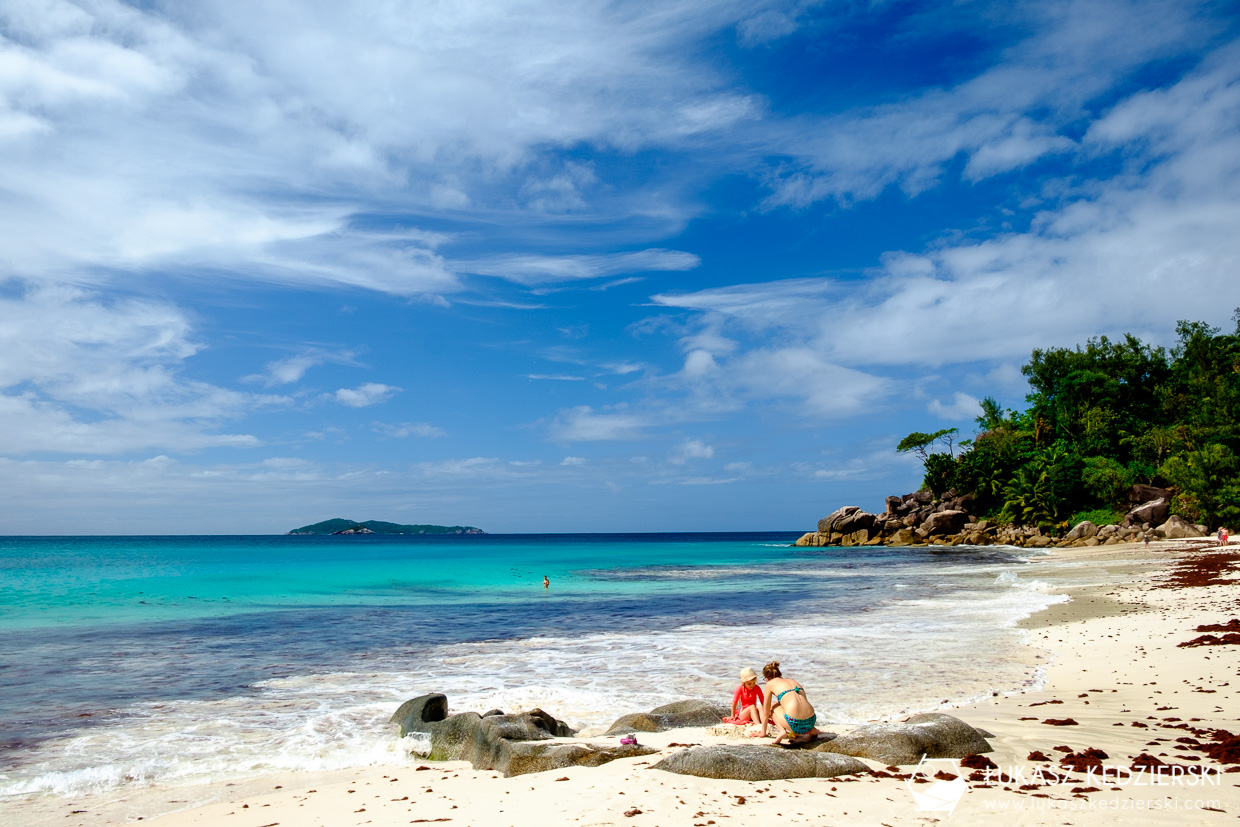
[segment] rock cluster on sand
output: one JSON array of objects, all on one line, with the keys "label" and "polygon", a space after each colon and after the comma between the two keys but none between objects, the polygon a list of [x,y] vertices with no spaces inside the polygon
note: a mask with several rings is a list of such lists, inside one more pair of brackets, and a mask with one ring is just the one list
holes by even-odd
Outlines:
[{"label": "rock cluster on sand", "polygon": [[[831,777],[868,770],[858,758],[894,765],[917,763],[923,755],[932,758],[956,758],[992,751],[984,733],[951,716],[938,713],[915,715],[901,723],[864,725],[842,736],[829,735],[786,751],[750,744],[691,747],[662,760],[655,768],[686,775],[747,780],[806,777]],[[448,716],[447,697],[434,692],[406,701],[390,719],[402,734],[428,731],[431,737],[430,760],[468,760],[475,769],[497,771],[507,777],[575,766],[598,766],[617,759],[654,754],[657,750],[635,744],[604,745],[567,740],[577,733],[564,722],[539,709],[507,715],[497,709],[482,715],[472,711]],[[698,698],[668,704],[647,712],[621,716],[608,731],[607,735],[660,731],[674,728],[714,726],[730,711],[725,706]]]},{"label": "rock cluster on sand", "polygon": [[506,777],[574,766],[598,766],[616,759],[652,754],[655,750],[635,745],[601,746],[564,740],[576,734],[566,723],[539,709],[508,715],[496,709],[482,716],[473,711],[448,716],[447,697],[438,693],[431,693],[410,700],[401,705],[391,719],[402,737],[410,732],[427,732],[431,737],[430,759],[435,760],[467,760],[475,769],[498,771]]},{"label": "rock cluster on sand", "polygon": [[857,506],[845,506],[820,520],[816,531],[805,534],[795,542],[797,546],[958,545],[987,545],[1002,544],[1035,548],[1116,544],[1151,539],[1180,539],[1206,536],[1208,527],[1194,524],[1168,512],[1172,492],[1146,485],[1136,485],[1129,491],[1130,509],[1119,524],[1098,527],[1087,521],[1081,522],[1061,537],[1045,534],[1037,527],[1002,526],[974,517],[974,496],[949,490],[938,500],[928,491],[886,497],[886,509],[880,514],[867,513]]}]

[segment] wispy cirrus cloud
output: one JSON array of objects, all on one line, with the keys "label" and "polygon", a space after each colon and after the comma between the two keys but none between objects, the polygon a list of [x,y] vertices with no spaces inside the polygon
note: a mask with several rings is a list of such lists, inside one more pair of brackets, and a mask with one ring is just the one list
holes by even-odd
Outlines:
[{"label": "wispy cirrus cloud", "polygon": [[458,266],[465,272],[498,277],[529,286],[584,280],[613,276],[618,274],[657,271],[687,271],[701,264],[698,256],[680,251],[661,249],[648,249],[629,253],[581,255],[509,255],[473,262],[459,262]]},{"label": "wispy cirrus cloud", "polygon": [[[769,136],[783,135],[773,146],[774,161],[766,179],[770,192],[766,207],[803,207],[828,198],[845,205],[874,198],[891,186],[912,197],[937,186],[952,164],[963,158],[962,179],[976,181],[1023,167],[1049,156],[1077,152],[1080,121],[1089,117],[1089,104],[1111,93],[1137,68],[1183,50],[1186,40],[1209,38],[1209,24],[1195,5],[1166,2],[1133,3],[1122,0],[1091,0],[1027,7],[1006,18],[1020,37],[999,62],[955,84],[933,87],[895,102],[849,108],[824,116],[805,114],[770,124]],[[978,6],[978,26],[988,26],[994,7]]]},{"label": "wispy cirrus cloud", "polygon": [[0,299],[0,421],[9,452],[67,452],[89,454],[117,454],[154,448],[191,451],[220,446],[243,447],[259,444],[252,434],[219,432],[227,423],[261,409],[290,404],[287,397],[243,393],[181,376],[185,363],[199,351],[190,321],[178,309],[165,303],[140,300],[109,301],[92,292],[74,288],[47,287]]},{"label": "wispy cirrus cloud", "polygon": [[[1113,157],[1124,162],[1118,171],[1089,180],[1065,181],[1058,197],[1041,205],[1026,231],[998,233],[980,240],[946,239],[919,252],[891,251],[864,281],[832,277],[778,280],[653,297],[653,304],[693,311],[695,320],[681,340],[687,356],[680,377],[685,388],[748,389],[762,396],[801,395],[810,411],[861,412],[882,400],[893,384],[877,370],[984,363],[1019,363],[1036,347],[1075,344],[1095,335],[1132,332],[1166,342],[1173,318],[1224,320],[1216,297],[1235,294],[1231,284],[1240,254],[1240,237],[1230,230],[1240,218],[1240,79],[1236,47],[1227,46],[1208,56],[1197,70],[1163,89],[1133,93],[1098,115],[1080,140],[1081,157]],[[931,411],[950,419],[961,418],[974,397],[961,393]]]},{"label": "wispy cirrus cloud", "polygon": [[[206,270],[240,280],[352,286],[404,295],[458,293],[456,271],[428,240],[356,231],[356,217],[378,206],[418,216],[446,209],[547,214],[597,207],[586,193],[597,177],[588,161],[556,160],[554,149],[584,142],[634,149],[678,143],[752,116],[756,104],[718,73],[684,55],[682,42],[728,24],[734,11],[713,19],[689,2],[637,4],[623,10],[557,2],[485,2],[469,10],[368,2],[290,15],[280,0],[199,4],[191,14],[175,6],[143,7],[107,0],[83,6],[60,0],[32,3],[15,0],[0,13],[5,48],[0,67],[0,146],[9,162],[0,166],[0,184],[15,197],[0,204],[0,222],[12,230],[5,256],[23,277],[107,280],[120,271]],[[525,284],[649,270],[683,269],[697,262],[691,254],[652,250],[618,256],[507,258],[507,272]]]}]

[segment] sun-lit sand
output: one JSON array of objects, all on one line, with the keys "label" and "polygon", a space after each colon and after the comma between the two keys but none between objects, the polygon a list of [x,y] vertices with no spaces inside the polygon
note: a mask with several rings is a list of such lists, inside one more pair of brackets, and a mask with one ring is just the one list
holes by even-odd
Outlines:
[{"label": "sun-lit sand", "polygon": [[[599,768],[580,768],[507,778],[474,770],[465,762],[436,763],[412,759],[407,764],[314,774],[295,774],[219,787],[216,802],[154,818],[177,807],[175,789],[162,799],[144,796],[106,802],[58,802],[60,825],[126,824],[141,818],[164,827],[211,825],[246,827],[436,823],[460,825],[724,825],[741,823],[866,824],[991,823],[998,818],[1009,824],[1214,823],[1240,816],[1240,776],[1191,746],[1212,739],[1215,728],[1240,733],[1239,645],[1177,646],[1202,636],[1199,624],[1223,624],[1240,614],[1240,586],[1224,568],[1222,584],[1191,585],[1211,576],[1209,571],[1184,574],[1169,582],[1168,573],[1187,559],[1215,553],[1208,545],[1188,552],[1184,542],[1157,543],[1147,554],[1156,562],[1117,567],[1116,561],[1145,556],[1145,550],[1126,545],[1062,550],[1056,556],[1107,570],[1115,585],[1075,590],[1071,599],[1025,621],[1030,643],[1053,654],[1043,689],[947,710],[993,735],[991,759],[1008,778],[972,780],[952,813],[920,811],[906,780],[896,775],[750,782],[697,779],[650,769],[660,756],[617,761]],[[1179,767],[1210,768],[1204,784],[1194,775],[1156,785],[1150,775],[1130,776],[1127,770],[1142,753]],[[1106,781],[1089,784],[1085,771],[1065,771],[1057,747],[1105,752]],[[642,743],[672,752],[682,745],[728,741],[701,728],[638,736]],[[1040,785],[1032,775],[1036,766],[1045,774]],[[1044,723],[1051,719],[1077,722],[1060,726]],[[1035,750],[1051,761],[1029,760]],[[939,761],[933,770],[952,769]]]}]

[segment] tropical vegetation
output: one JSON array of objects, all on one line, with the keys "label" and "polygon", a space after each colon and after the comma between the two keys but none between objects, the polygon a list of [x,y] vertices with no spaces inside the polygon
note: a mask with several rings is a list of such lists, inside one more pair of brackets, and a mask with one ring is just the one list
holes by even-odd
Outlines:
[{"label": "tropical vegetation", "polygon": [[1115,342],[1104,336],[1089,340],[1085,347],[1036,349],[1022,371],[1031,388],[1024,411],[1004,410],[992,396],[982,400],[975,438],[959,441],[956,428],[908,435],[896,450],[918,454],[925,464],[924,486],[938,496],[950,490],[974,496],[974,512],[1004,523],[1062,529],[1081,519],[1101,520],[1122,518],[1132,486],[1139,483],[1172,489],[1171,512],[1212,528],[1240,523],[1240,308],[1235,314],[1236,330],[1230,334],[1200,322],[1181,321],[1176,327],[1178,342],[1170,349],[1148,345],[1130,334]]}]

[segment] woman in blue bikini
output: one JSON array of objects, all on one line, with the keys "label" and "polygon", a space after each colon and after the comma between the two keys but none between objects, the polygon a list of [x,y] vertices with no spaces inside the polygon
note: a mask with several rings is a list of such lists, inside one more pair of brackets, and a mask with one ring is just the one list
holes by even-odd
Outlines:
[{"label": "woman in blue bikini", "polygon": [[779,731],[773,744],[777,745],[787,736],[792,743],[811,740],[819,734],[816,724],[816,713],[807,698],[803,687],[797,682],[782,676],[778,662],[773,661],[764,667],[763,672],[766,682],[764,689],[763,723],[774,723]]}]

